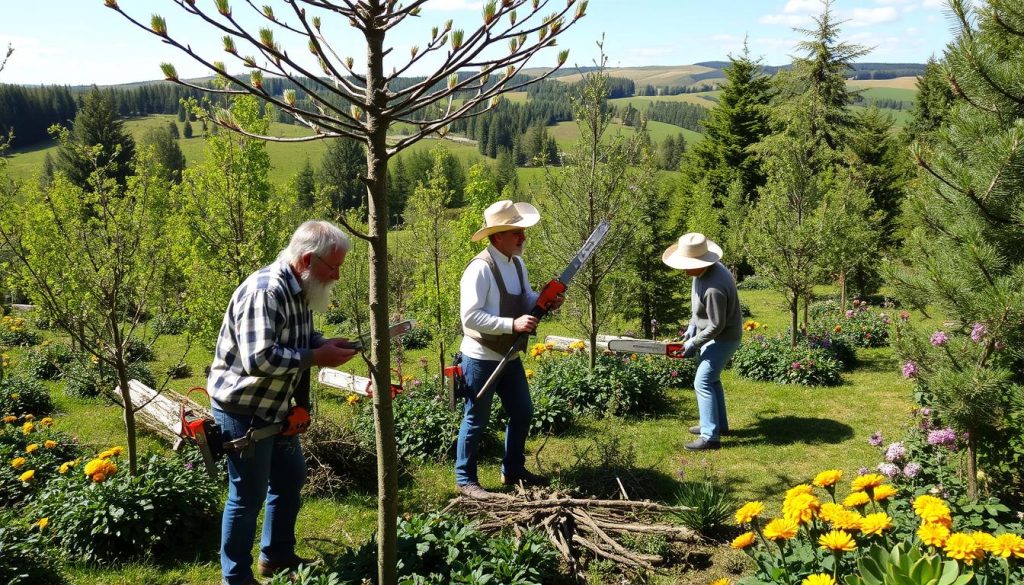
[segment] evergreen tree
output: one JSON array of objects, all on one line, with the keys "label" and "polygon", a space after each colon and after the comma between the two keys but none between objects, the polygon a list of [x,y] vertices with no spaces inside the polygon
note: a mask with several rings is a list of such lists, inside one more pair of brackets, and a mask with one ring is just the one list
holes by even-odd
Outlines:
[{"label": "evergreen tree", "polygon": [[[88,180],[99,167],[106,169],[106,175],[123,187],[126,183],[126,179],[132,172],[131,164],[135,151],[135,142],[125,130],[110,95],[94,88],[83,97],[82,106],[75,117],[73,128],[70,134],[70,144],[63,144],[58,151],[56,166],[58,171],[64,173],[72,183],[89,190]],[[98,147],[99,153],[97,157],[85,156],[82,149],[75,146]]]},{"label": "evergreen tree", "polygon": [[918,79],[917,84],[918,92],[916,96],[911,120],[906,127],[906,131],[911,140],[923,140],[936,131],[941,125],[954,101],[954,97],[947,74],[944,70],[943,65],[931,57],[926,64],[924,72]]},{"label": "evergreen tree", "polygon": [[895,292],[907,302],[928,302],[946,319],[942,325],[948,339],[941,343],[929,343],[930,330],[901,336],[900,350],[904,358],[915,362],[903,372],[916,376],[942,421],[967,434],[967,482],[971,497],[978,496],[977,471],[980,464],[992,480],[989,485],[1002,487],[1021,499],[1024,452],[1024,387],[1024,197],[1020,197],[1024,179],[1020,145],[1024,142],[1024,92],[1020,83],[1024,49],[1019,32],[1024,29],[1024,15],[1015,3],[990,2],[973,12],[967,2],[954,0],[949,4],[959,23],[958,35],[945,52],[948,80],[958,94],[929,148],[916,147],[913,153],[922,170],[924,183],[911,191],[906,208],[913,230],[905,243],[906,261],[888,272]]},{"label": "evergreen tree", "polygon": [[880,237],[880,244],[886,249],[892,249],[897,243],[896,228],[905,194],[905,187],[912,174],[909,160],[905,153],[905,148],[893,130],[894,122],[891,116],[873,106],[859,112],[855,116],[856,123],[848,144],[855,158],[850,164],[864,183],[865,189],[872,199],[870,213],[878,215],[877,229]]},{"label": "evergreen tree", "polygon": [[319,178],[323,188],[332,202],[332,209],[336,212],[341,212],[362,207],[366,196],[366,187],[358,178],[366,173],[366,160],[363,146],[359,142],[349,139],[340,138],[328,141],[327,149],[321,160]]},{"label": "evergreen tree", "polygon": [[517,168],[512,153],[504,151],[497,157],[496,174],[496,184],[498,191],[503,197],[515,199],[519,192],[519,181]]},{"label": "evergreen tree", "polygon": [[173,121],[168,121],[168,133],[175,141],[181,138],[177,124],[177,123]]},{"label": "evergreen tree", "polygon": [[316,177],[315,172],[308,157],[307,157],[302,168],[296,175],[294,181],[294,191],[296,195],[297,206],[308,211],[314,207],[316,192]]},{"label": "evergreen tree", "polygon": [[144,136],[141,144],[142,148],[153,148],[154,163],[160,166],[159,176],[172,183],[179,183],[186,165],[186,161],[182,151],[177,142],[166,129],[159,128],[152,128]]},{"label": "evergreen tree", "polygon": [[177,122],[185,122],[187,118],[186,112],[184,104],[179,103],[177,113]]},{"label": "evergreen tree", "polygon": [[39,185],[41,190],[45,190],[52,183],[55,171],[55,167],[51,155],[48,151],[44,158],[39,179]]},{"label": "evergreen tree", "polygon": [[184,122],[182,134],[185,139],[190,139],[193,135],[193,129],[190,120],[186,119]]}]

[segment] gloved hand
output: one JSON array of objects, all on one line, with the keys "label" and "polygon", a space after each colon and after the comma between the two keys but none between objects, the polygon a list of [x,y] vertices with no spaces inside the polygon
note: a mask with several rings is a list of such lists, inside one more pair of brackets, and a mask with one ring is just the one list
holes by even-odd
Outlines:
[{"label": "gloved hand", "polygon": [[685,341],[693,338],[696,334],[696,323],[690,323],[682,337],[682,340]]},{"label": "gloved hand", "polygon": [[699,352],[699,348],[691,341],[687,341],[684,343],[683,354],[683,358],[688,358],[696,356]]}]

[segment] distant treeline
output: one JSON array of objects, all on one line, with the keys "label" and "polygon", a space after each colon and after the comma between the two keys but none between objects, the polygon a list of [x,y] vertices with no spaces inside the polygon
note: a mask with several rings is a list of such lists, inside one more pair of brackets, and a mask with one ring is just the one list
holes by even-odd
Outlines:
[{"label": "distant treeline", "polygon": [[648,120],[662,122],[699,132],[701,132],[701,123],[708,115],[709,109],[699,105],[683,102],[654,101],[646,109],[644,115]]},{"label": "distant treeline", "polygon": [[890,109],[899,111],[912,109],[915,103],[914,101],[906,100],[899,100],[891,98],[866,98],[861,95],[854,96],[854,104],[859,105],[873,105],[882,109]]}]

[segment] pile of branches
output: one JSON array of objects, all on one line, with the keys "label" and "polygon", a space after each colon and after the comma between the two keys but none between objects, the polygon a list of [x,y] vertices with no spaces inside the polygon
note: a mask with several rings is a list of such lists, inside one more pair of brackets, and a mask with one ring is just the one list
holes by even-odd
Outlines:
[{"label": "pile of branches", "polygon": [[450,501],[444,512],[459,510],[478,519],[477,529],[492,534],[509,528],[519,536],[524,529],[533,529],[547,535],[577,578],[584,581],[585,571],[580,554],[588,554],[596,558],[610,560],[622,568],[635,572],[645,569],[653,572],[667,561],[663,556],[630,550],[621,543],[624,536],[659,535],[671,542],[695,543],[701,540],[697,533],[683,526],[659,523],[655,519],[669,513],[689,511],[686,507],[664,505],[648,501],[591,499],[572,497],[566,494],[535,489],[528,491],[520,488],[517,496],[493,493],[489,499],[476,499],[459,496]]}]

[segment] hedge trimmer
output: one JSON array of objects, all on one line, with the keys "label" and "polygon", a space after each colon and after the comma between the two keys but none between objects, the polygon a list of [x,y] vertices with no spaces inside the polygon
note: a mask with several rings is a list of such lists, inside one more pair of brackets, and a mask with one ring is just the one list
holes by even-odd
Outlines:
[{"label": "hedge trimmer", "polygon": [[[547,315],[556,297],[565,292],[569,284],[578,271],[592,256],[607,234],[610,228],[609,220],[602,220],[590,235],[576,255],[558,278],[550,281],[543,287],[534,307],[529,314],[539,319]],[[497,366],[478,393],[476,399],[481,399],[493,385],[513,355],[517,353],[518,347],[527,333],[519,333],[514,341]]]}]

